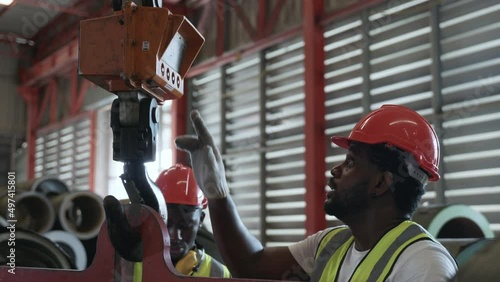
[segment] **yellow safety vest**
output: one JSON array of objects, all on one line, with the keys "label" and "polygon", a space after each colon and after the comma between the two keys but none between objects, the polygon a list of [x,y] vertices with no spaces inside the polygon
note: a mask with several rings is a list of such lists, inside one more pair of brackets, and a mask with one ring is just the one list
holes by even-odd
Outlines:
[{"label": "yellow safety vest", "polygon": [[[216,260],[212,258],[212,257],[205,253],[201,262],[196,269],[193,269],[188,275],[196,277],[210,277],[227,278],[231,278],[231,275],[227,267]],[[133,282],[142,282],[142,262],[138,262],[134,264],[134,269]]]},{"label": "yellow safety vest", "polygon": [[[386,233],[372,249],[367,254],[357,266],[352,275],[349,281],[385,281],[390,274],[397,259],[400,255],[407,247],[416,242],[422,240],[430,240],[437,242],[425,229],[416,223],[411,221],[405,221]],[[311,277],[311,281],[338,281],[338,274],[345,257],[354,240],[350,229],[346,227],[341,227],[329,231],[321,240],[316,253],[315,259],[315,263]]]}]

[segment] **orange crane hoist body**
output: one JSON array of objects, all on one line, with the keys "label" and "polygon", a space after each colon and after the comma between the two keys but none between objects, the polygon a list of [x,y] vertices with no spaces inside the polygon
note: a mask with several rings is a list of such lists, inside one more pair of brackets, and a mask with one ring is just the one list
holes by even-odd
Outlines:
[{"label": "orange crane hoist body", "polygon": [[183,94],[184,78],[204,43],[204,39],[184,16],[172,14],[168,9],[138,6],[132,2],[126,2],[121,9],[110,16],[80,21],[79,74],[107,91],[117,94],[118,92],[137,91],[143,92],[155,98],[160,105],[166,100],[181,98]]}]

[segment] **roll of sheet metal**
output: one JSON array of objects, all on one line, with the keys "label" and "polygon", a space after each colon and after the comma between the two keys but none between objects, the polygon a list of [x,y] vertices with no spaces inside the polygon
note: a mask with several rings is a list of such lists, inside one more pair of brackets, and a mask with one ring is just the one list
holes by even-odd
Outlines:
[{"label": "roll of sheet metal", "polygon": [[[22,266],[25,267],[49,268],[66,269],[75,269],[75,267],[67,253],[57,245],[50,240],[41,235],[31,231],[19,228],[17,225],[15,231],[4,227],[0,227],[0,265],[8,265],[14,263],[16,267]],[[13,246],[9,246],[10,239],[15,235],[15,253],[12,253]]]},{"label": "roll of sheet metal", "polygon": [[457,261],[459,265],[459,271],[457,275],[458,281],[498,281],[500,276],[500,268],[498,265],[498,260],[500,252],[500,241],[499,237],[494,239],[484,239],[476,242],[465,249],[457,257]]},{"label": "roll of sheet metal", "polygon": [[70,189],[68,187],[64,182],[60,180],[55,176],[45,176],[33,180],[19,183],[16,185],[16,189],[31,191],[38,192],[43,194],[48,197],[50,197],[69,192]]},{"label": "roll of sheet metal", "polygon": [[99,233],[101,226],[105,219],[105,216],[102,199],[97,194],[87,191],[79,191],[61,194],[51,198],[51,200],[57,215],[56,228],[60,228],[73,234],[78,238],[82,240],[93,238]]},{"label": "roll of sheet metal", "polygon": [[48,199],[43,194],[30,191],[17,190],[13,198],[15,202],[15,209],[11,210],[14,212],[9,211],[9,201],[10,197],[6,190],[0,192],[0,216],[4,217],[7,221],[13,219],[17,220],[16,225],[18,227],[28,229],[36,232],[43,233],[48,232],[54,226],[55,218],[55,213],[52,205]]},{"label": "roll of sheet metal", "polygon": [[8,224],[4,217],[0,216],[0,226],[6,227]]},{"label": "roll of sheet metal", "polygon": [[428,230],[430,234],[437,238],[493,238],[494,234],[489,225],[488,221],[484,215],[468,206],[464,205],[454,204],[452,205],[445,205],[422,207],[417,210],[414,215],[413,220],[421,225]]},{"label": "roll of sheet metal", "polygon": [[470,246],[481,240],[485,240],[482,238],[455,238],[453,239],[438,239],[438,240],[450,253],[454,258],[456,258],[465,250]]},{"label": "roll of sheet metal", "polygon": [[68,232],[59,230],[56,230],[45,233],[44,236],[49,239],[53,242],[57,244],[66,251],[66,252],[71,258],[75,265],[77,270],[82,270],[86,269],[87,265],[87,255],[83,243],[74,235]]}]

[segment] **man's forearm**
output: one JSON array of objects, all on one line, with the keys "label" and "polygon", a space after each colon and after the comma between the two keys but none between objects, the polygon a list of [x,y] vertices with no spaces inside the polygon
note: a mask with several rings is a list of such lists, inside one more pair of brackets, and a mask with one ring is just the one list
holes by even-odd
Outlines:
[{"label": "man's forearm", "polygon": [[258,264],[259,253],[263,250],[263,246],[247,229],[240,218],[232,198],[229,196],[226,198],[209,200],[209,207],[211,220],[217,245],[225,263],[228,267],[234,277],[243,277],[247,278],[255,275],[255,271]]}]

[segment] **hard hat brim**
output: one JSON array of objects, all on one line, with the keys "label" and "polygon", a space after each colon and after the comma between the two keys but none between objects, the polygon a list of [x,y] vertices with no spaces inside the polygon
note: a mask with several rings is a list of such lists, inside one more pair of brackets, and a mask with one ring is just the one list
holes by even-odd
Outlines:
[{"label": "hard hat brim", "polygon": [[333,143],[338,146],[344,149],[349,149],[350,143],[353,140],[349,140],[351,139],[344,137],[334,136],[330,138],[332,142]]}]

